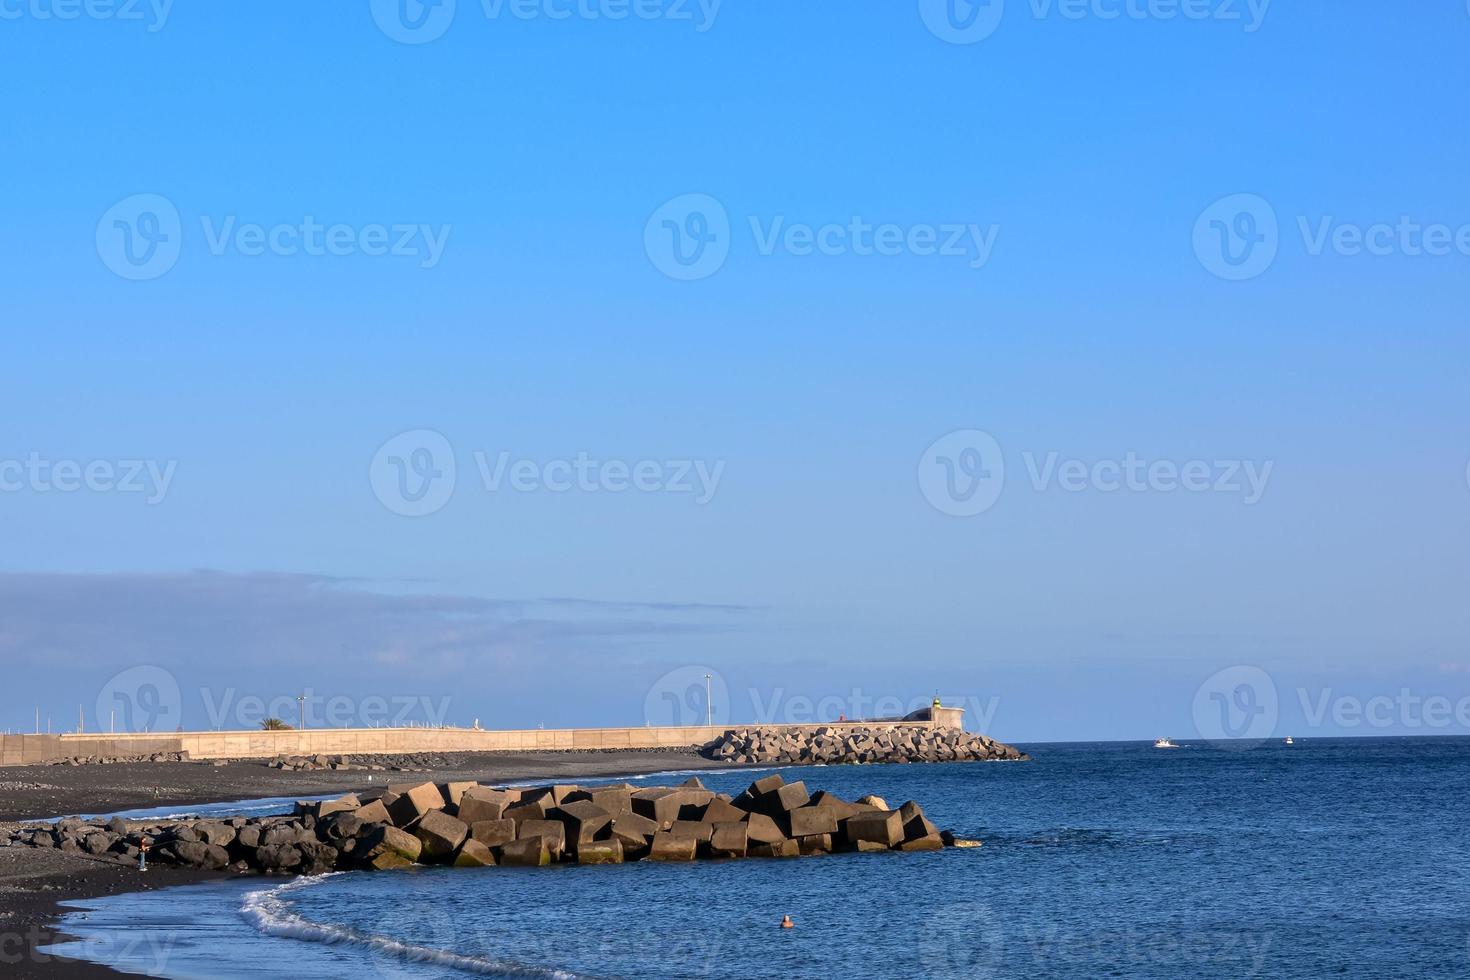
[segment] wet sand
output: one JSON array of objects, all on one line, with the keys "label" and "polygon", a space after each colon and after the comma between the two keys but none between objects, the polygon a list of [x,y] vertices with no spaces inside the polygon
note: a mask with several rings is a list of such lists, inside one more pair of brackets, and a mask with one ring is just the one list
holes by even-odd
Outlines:
[{"label": "wet sand", "polygon": [[[561,780],[697,769],[728,769],[733,767],[701,758],[691,749],[685,751],[453,753],[453,767],[424,772],[290,771],[267,768],[262,762],[231,762],[225,765],[194,762],[0,768],[0,823],[64,815],[274,797],[310,796],[368,790],[390,782],[470,780],[489,782]],[[0,848],[0,973],[7,977],[117,977],[118,972],[37,951],[65,937],[56,931],[62,901],[180,885],[233,876],[225,872],[204,872],[154,865],[146,874],[113,862],[30,847]]]}]

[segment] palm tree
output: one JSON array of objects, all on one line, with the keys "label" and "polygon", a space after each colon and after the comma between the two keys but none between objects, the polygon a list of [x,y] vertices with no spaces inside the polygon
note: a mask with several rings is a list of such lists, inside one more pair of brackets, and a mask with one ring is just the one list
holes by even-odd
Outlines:
[{"label": "palm tree", "polygon": [[271,717],[261,722],[261,729],[268,731],[279,731],[292,730],[292,727],[279,718]]}]

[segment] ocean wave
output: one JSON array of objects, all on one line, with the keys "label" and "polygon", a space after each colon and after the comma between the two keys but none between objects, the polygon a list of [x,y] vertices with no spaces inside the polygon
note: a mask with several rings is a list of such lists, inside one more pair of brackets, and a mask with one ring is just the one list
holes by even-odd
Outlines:
[{"label": "ocean wave", "polygon": [[471,974],[539,978],[546,980],[583,980],[578,974],[558,969],[530,966],[514,962],[460,954],[445,950],[403,942],[381,935],[361,932],[350,927],[314,922],[296,913],[289,895],[300,889],[314,886],[348,872],[336,873],[296,879],[276,887],[247,893],[240,909],[241,915],[263,934],[330,945],[352,945],[402,961],[447,967]]}]

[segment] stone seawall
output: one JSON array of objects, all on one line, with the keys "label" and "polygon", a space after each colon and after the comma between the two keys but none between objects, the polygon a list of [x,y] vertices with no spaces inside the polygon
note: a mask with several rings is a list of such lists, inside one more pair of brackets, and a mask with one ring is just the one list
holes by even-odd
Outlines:
[{"label": "stone seawall", "polygon": [[351,795],[330,801],[297,804],[295,815],[257,818],[199,819],[153,822],[63,820],[54,825],[22,827],[0,836],[0,846],[56,849],[134,865],[146,843],[151,862],[214,870],[306,874],[357,869],[385,870],[423,864],[449,864],[462,867],[543,866],[560,862],[603,864],[631,861],[689,861],[701,858],[790,857],[846,851],[919,851],[971,845],[937,829],[913,801],[893,811],[876,796],[848,802],[824,791],[810,796],[803,782],[785,783],[779,775],[767,775],[734,797],[709,791],[696,778],[676,787],[593,786],[556,785],[525,789],[496,789],[473,783],[395,784],[376,800]]},{"label": "stone seawall", "polygon": [[1025,753],[985,736],[950,728],[933,728],[917,725],[892,724],[888,725],[848,725],[817,727],[768,727],[732,729],[702,747],[701,753],[708,758],[741,765],[758,764],[843,764],[972,761],[1017,761],[1030,759]]}]

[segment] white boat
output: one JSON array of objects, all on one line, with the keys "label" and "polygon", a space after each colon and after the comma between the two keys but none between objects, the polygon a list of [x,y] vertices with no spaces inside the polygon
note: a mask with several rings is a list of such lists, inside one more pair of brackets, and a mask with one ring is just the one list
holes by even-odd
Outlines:
[{"label": "white boat", "polygon": [[1289,746],[1294,744],[1293,737],[1288,735],[1284,739],[1284,744]]},{"label": "white boat", "polygon": [[1180,747],[1178,744],[1174,743],[1167,737],[1163,737],[1155,740],[1154,744],[1154,748],[1159,749],[1176,749]]}]

